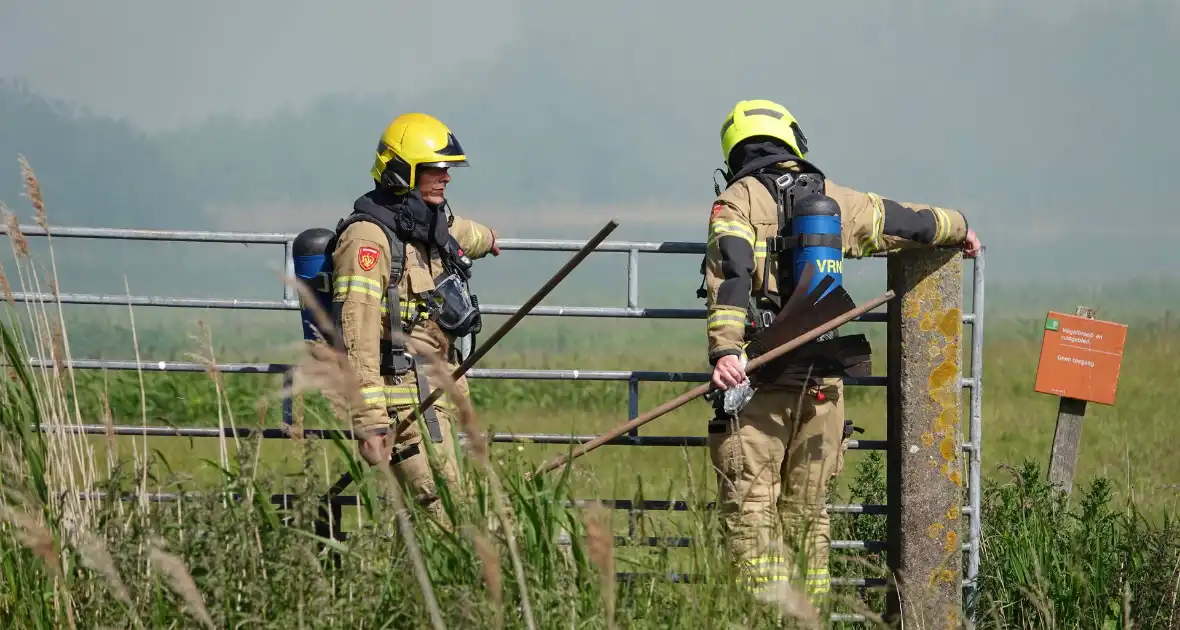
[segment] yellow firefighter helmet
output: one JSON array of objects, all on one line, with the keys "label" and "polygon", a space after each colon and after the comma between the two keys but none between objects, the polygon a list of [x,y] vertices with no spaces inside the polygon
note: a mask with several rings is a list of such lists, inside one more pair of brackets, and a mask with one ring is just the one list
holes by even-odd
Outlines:
[{"label": "yellow firefighter helmet", "polygon": [[383,132],[377,148],[375,161],[371,170],[372,177],[380,184],[399,190],[410,190],[416,185],[418,170],[420,166],[451,167],[468,167],[467,156],[455,136],[447,126],[433,116],[416,112],[401,115],[394,119]]},{"label": "yellow firefighter helmet", "polygon": [[771,100],[740,100],[727,116],[721,128],[721,147],[726,166],[732,170],[730,163],[731,151],[742,141],[756,137],[766,137],[782,142],[800,158],[806,158],[807,148],[806,139],[793,115],[783,106]]}]

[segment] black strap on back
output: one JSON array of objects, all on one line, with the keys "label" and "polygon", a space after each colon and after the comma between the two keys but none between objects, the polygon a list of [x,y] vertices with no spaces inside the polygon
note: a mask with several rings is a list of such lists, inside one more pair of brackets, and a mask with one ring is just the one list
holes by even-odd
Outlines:
[{"label": "black strap on back", "polygon": [[[755,170],[752,174],[758,182],[763,185],[776,203],[777,225],[780,230],[789,217],[789,209],[785,207],[784,198],[784,192],[776,183],[778,178],[775,174],[761,170]],[[772,310],[776,312],[781,306],[781,302],[773,296],[769,295],[767,288],[770,273],[771,253],[768,246],[767,256],[764,257],[762,286],[758,289],[756,293],[752,292],[750,306],[752,317],[758,323],[757,316],[760,310],[758,301],[770,301],[773,305]],[[759,163],[776,156],[769,156],[752,162],[751,166],[762,168]],[[763,321],[768,318],[764,314]]]},{"label": "black strap on back", "polygon": [[[336,239],[351,225],[363,221],[378,225],[384,233],[389,243],[389,282],[385,288],[387,315],[389,322],[389,330],[400,330],[405,333],[405,327],[401,325],[401,298],[398,293],[398,284],[406,269],[406,244],[382,219],[376,212],[364,212],[356,211],[336,224]],[[406,344],[399,341],[389,341],[381,340],[381,375],[404,375],[410,367],[406,351]],[[339,302],[337,302],[337,321],[339,321]],[[386,211],[392,220],[393,212]],[[389,359],[385,359],[388,351]]]},{"label": "black strap on back", "polygon": [[[725,178],[727,188],[743,178],[752,175],[764,186],[775,200],[778,207],[779,226],[783,225],[788,216],[789,209],[784,210],[783,192],[776,183],[778,176],[766,169],[779,164],[791,163],[800,165],[804,173],[815,173],[822,179],[827,179],[822,171],[812,163],[791,153],[785,152],[762,156],[752,159],[737,172]],[[699,272],[702,276],[702,281],[696,293],[697,299],[705,299],[707,295],[705,280],[707,265],[707,254],[702,256]],[[764,263],[764,284],[757,297],[761,299],[773,299],[765,293],[765,280],[769,271],[769,251]],[[720,189],[715,182],[714,187],[719,197]]]},{"label": "black strap on back", "polygon": [[[821,170],[812,163],[791,153],[785,153],[758,157],[753,159],[741,168],[738,172],[727,178],[727,186],[747,176],[751,175],[775,165],[783,163],[791,163],[801,165],[803,172],[812,172],[817,174],[822,178],[826,178]],[[772,189],[771,194],[775,194]]]},{"label": "black strap on back", "polygon": [[[428,397],[431,390],[429,384],[428,376],[423,365],[419,361],[414,361],[413,365],[415,372],[415,380],[418,393],[418,405],[422,404]],[[440,443],[444,440],[433,404],[424,410],[422,415],[432,442]]]}]

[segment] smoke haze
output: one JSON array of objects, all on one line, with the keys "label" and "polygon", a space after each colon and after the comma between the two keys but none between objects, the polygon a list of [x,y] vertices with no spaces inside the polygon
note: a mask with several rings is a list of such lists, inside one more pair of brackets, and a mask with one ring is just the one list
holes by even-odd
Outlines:
[{"label": "smoke haze", "polygon": [[[612,238],[702,240],[712,195],[711,172],[720,165],[717,129],[732,104],[742,98],[772,98],[791,108],[809,137],[812,158],[837,182],[900,199],[963,209],[987,246],[991,281],[1094,282],[1127,277],[1177,278],[1179,227],[1173,171],[1180,160],[1180,87],[1166,68],[1180,56],[1180,23],[1175,2],[972,2],[940,0],[828,3],[605,0],[591,3],[455,1],[443,4],[362,1],[325,3],[279,1],[174,3],[110,0],[97,4],[3,1],[0,9],[0,166],[0,197],[26,218],[15,154],[26,154],[43,180],[55,224],[295,231],[311,225],[332,225],[366,187],[375,140],[388,120],[410,108],[435,113],[456,130],[473,163],[455,175],[452,198],[456,211],[499,227],[504,236],[586,238],[611,215],[623,223]],[[673,274],[691,303],[698,260],[678,256],[655,272]],[[491,265],[512,268],[506,257]]]}]

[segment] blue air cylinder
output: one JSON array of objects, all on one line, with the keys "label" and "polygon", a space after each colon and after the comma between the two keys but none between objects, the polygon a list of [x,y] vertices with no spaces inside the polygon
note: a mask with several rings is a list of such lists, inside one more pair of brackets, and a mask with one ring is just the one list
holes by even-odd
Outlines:
[{"label": "blue air cylinder", "polygon": [[[336,234],[332,230],[323,228],[311,228],[300,233],[293,242],[292,250],[294,273],[314,294],[321,309],[330,317],[332,312],[332,297],[331,276],[332,258],[326,251]],[[309,341],[328,336],[326,330],[323,335],[317,333],[313,311],[300,295],[301,315],[304,339]]]},{"label": "blue air cylinder", "polygon": [[796,279],[800,278],[809,263],[816,265],[807,290],[809,294],[827,276],[832,276],[834,281],[824,295],[842,284],[843,256],[841,213],[839,204],[827,195],[813,194],[795,203],[790,229],[798,240],[795,248],[791,250],[792,276]]}]

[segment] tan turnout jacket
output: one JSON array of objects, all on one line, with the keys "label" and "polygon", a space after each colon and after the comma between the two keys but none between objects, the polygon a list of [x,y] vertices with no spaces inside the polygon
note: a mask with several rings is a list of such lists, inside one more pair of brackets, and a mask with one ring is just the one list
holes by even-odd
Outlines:
[{"label": "tan turnout jacket", "polygon": [[[771,295],[777,293],[776,264],[770,264],[770,277],[764,277],[767,238],[778,234],[778,219],[776,202],[766,187],[751,175],[733,183],[716,198],[709,221],[705,271],[708,352],[710,363],[727,354],[742,355],[750,294],[765,285]],[[949,246],[961,243],[967,235],[967,220],[960,211],[923,204],[890,200],[875,193],[865,193],[841,186],[827,179],[825,193],[837,202],[841,209],[843,254],[856,259],[878,252],[918,247]]]},{"label": "tan turnout jacket", "polygon": [[[386,288],[391,275],[389,242],[381,226],[368,222],[357,222],[347,227],[341,235],[333,257],[335,273],[333,291],[335,302],[341,303],[341,329],[350,364],[360,379],[365,406],[352,416],[353,431],[383,430],[391,423],[389,409],[402,417],[417,405],[418,395],[414,372],[410,371],[397,381],[393,378],[380,375],[380,341],[390,339]],[[434,288],[435,282],[444,269],[437,251],[433,251],[429,261],[423,243],[406,242],[404,270],[398,286],[402,322],[413,326],[408,334],[414,343],[422,344],[449,362],[449,350],[455,339],[426,318],[426,303],[421,294]],[[491,250],[495,240],[492,231],[482,224],[455,216],[450,231],[466,255],[473,260],[481,258]],[[459,381],[460,390],[467,394],[466,379]],[[450,405],[445,395],[437,404]]]}]

